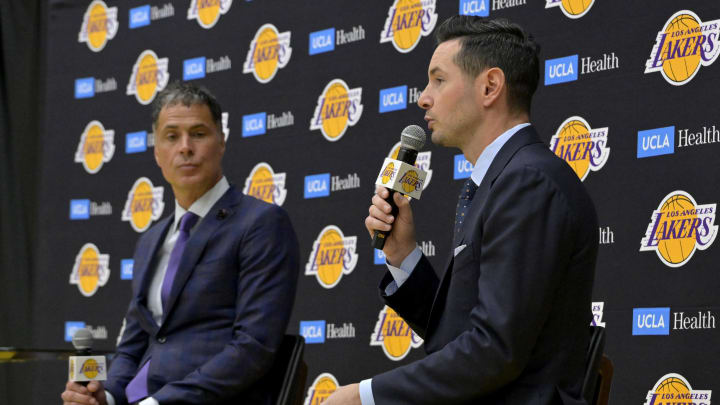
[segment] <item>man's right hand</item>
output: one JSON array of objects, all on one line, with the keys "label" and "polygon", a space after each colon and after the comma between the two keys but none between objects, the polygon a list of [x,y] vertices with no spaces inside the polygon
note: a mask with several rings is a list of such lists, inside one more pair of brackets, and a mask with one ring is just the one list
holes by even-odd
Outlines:
[{"label": "man's right hand", "polygon": [[372,198],[372,204],[369,208],[369,214],[365,221],[365,225],[371,237],[375,230],[386,231],[392,230],[391,234],[387,237],[383,250],[386,256],[388,262],[394,266],[399,266],[402,262],[416,247],[416,243],[414,225],[412,211],[410,207],[409,200],[398,193],[394,193],[394,201],[398,208],[398,214],[396,218],[391,215],[392,207],[385,200],[389,195],[388,189],[380,186],[376,186],[376,193]]},{"label": "man's right hand", "polygon": [[83,386],[75,382],[69,381],[66,385],[66,390],[61,395],[64,405],[74,405],[78,404],[91,405],[107,405],[107,402],[104,389],[101,383],[97,381],[91,381],[87,386]]}]

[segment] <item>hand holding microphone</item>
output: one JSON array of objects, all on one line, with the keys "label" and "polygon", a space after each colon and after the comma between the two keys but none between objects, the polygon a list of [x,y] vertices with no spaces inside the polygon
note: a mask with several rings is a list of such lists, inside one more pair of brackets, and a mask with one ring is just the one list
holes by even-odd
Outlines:
[{"label": "hand holding microphone", "polygon": [[92,355],[91,349],[93,341],[92,335],[89,330],[83,328],[77,330],[73,336],[72,343],[76,350],[76,356],[69,356],[69,380],[61,397],[65,403],[74,403],[97,404],[102,405],[107,403],[104,390],[102,384],[98,381],[103,381],[107,379],[107,369],[105,356]]},{"label": "hand holding microphone", "polygon": [[[426,175],[423,171],[413,166],[416,158],[425,141],[425,133],[419,126],[411,125],[403,130],[401,136],[401,144],[397,160],[386,159],[378,177],[376,193],[372,200],[373,204],[369,210],[369,215],[365,221],[366,227],[373,238],[373,247],[384,250],[390,262],[392,257],[404,257],[415,248],[414,228],[411,211],[407,200],[403,194],[419,198]],[[387,240],[393,241],[385,248]],[[397,190],[401,195],[395,196]]]}]

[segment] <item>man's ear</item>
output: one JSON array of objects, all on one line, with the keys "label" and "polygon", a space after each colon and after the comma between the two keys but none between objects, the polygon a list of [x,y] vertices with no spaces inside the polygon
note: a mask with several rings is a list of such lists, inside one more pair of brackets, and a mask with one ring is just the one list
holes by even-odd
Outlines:
[{"label": "man's ear", "polygon": [[504,72],[500,68],[494,67],[486,70],[476,77],[476,81],[481,81],[475,84],[480,86],[481,93],[480,96],[482,105],[487,108],[498,102],[497,101],[506,90],[506,85]]}]

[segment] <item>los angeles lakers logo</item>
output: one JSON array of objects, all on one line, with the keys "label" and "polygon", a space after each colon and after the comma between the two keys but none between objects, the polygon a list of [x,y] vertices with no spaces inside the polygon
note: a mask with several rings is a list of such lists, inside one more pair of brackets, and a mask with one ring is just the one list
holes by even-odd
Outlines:
[{"label": "los angeles lakers logo", "polygon": [[394,163],[390,162],[383,170],[381,176],[381,180],[383,184],[386,184],[393,179],[397,173],[397,169],[394,167]]},{"label": "los angeles lakers logo", "polygon": [[595,0],[546,0],[546,4],[545,8],[559,7],[567,18],[577,19],[583,17],[588,12],[595,2]]},{"label": "los angeles lakers logo", "polygon": [[409,170],[403,174],[399,181],[404,192],[408,194],[413,192],[417,190],[423,190],[423,182],[419,177],[417,172],[413,170]]},{"label": "los angeles lakers logo", "polygon": [[289,62],[292,52],[290,45],[291,33],[290,31],[280,33],[274,25],[270,24],[264,24],[257,32],[251,43],[243,68],[243,73],[252,73],[256,80],[262,83],[268,83],[274,78],[278,70],[285,67]]},{"label": "los angeles lakers logo", "polygon": [[94,295],[100,287],[104,286],[107,282],[110,274],[109,263],[110,259],[108,254],[101,254],[97,246],[92,243],[86,243],[80,250],[77,256],[71,273],[69,282],[76,285],[83,296],[90,297]]},{"label": "los angeles lakers logo", "polygon": [[260,162],[251,171],[245,182],[245,186],[243,190],[244,194],[254,197],[260,200],[280,206],[284,203],[287,193],[285,181],[286,181],[286,173],[275,173],[270,165],[264,162]]},{"label": "los angeles lakers logo", "polygon": [[83,43],[84,41],[92,52],[99,52],[104,48],[108,41],[114,38],[117,32],[119,26],[117,16],[117,7],[108,7],[102,0],[96,0],[91,2],[84,15],[80,33],[79,31],[78,42]]},{"label": "los angeles lakers logo", "polygon": [[[426,176],[423,188],[427,189],[430,183],[432,176],[431,161],[432,151],[425,151],[423,152],[419,152],[416,159],[415,166],[422,170],[426,172]],[[397,142],[392,148],[388,156],[393,159],[397,159],[401,144],[401,142]]]},{"label": "los angeles lakers logo", "polygon": [[81,368],[81,373],[85,375],[88,379],[94,379],[97,375],[102,373],[102,365],[98,364],[96,360],[92,359],[87,359],[83,364]]},{"label": "los angeles lakers logo", "polygon": [[362,87],[350,89],[348,85],[341,79],[334,79],[327,84],[322,93],[318,98],[318,102],[310,125],[310,130],[320,130],[325,138],[331,142],[339,140],[344,134],[349,126],[354,126],[359,120],[363,111],[363,105],[361,104],[362,92]]},{"label": "los angeles lakers logo", "polygon": [[220,17],[228,12],[232,4],[232,0],[191,0],[187,18],[189,20],[196,19],[200,26],[206,29],[210,29],[216,24]]},{"label": "los angeles lakers logo", "polygon": [[115,150],[114,139],[114,130],[104,128],[103,124],[98,121],[94,120],[87,124],[81,136],[75,155],[74,162],[81,163],[86,171],[91,174],[97,173],[102,167],[104,163],[108,162],[112,159]]},{"label": "los angeles lakers logo", "polygon": [[151,50],[145,50],[139,56],[133,68],[127,88],[127,95],[134,95],[139,103],[145,105],[150,104],[153,100],[158,92],[165,88],[169,80],[168,65],[168,58],[159,58],[155,52]]},{"label": "los angeles lakers logo", "polygon": [[550,149],[558,156],[567,162],[583,182],[590,171],[599,171],[605,165],[610,153],[610,149],[607,145],[608,127],[592,129],[584,118],[577,116],[573,116],[564,121],[550,141]]},{"label": "los angeles lakers logo", "polygon": [[411,52],[417,45],[422,37],[427,36],[432,32],[436,24],[438,16],[436,12],[436,0],[395,0],[393,4],[389,9],[388,14],[380,39],[380,43],[391,42],[397,51],[404,53]]},{"label": "los angeles lakers logo", "polygon": [[661,72],[667,82],[674,85],[683,85],[694,78],[701,66],[708,66],[716,60],[720,51],[720,20],[707,21],[703,23],[694,12],[687,10],[681,10],[672,15],[668,20],[662,30],[658,32],[655,44],[646,63],[645,73]]},{"label": "los angeles lakers logo", "polygon": [[318,405],[322,403],[339,387],[339,383],[333,375],[329,373],[321,373],[310,386],[305,400],[304,405]]},{"label": "los angeles lakers logo", "polygon": [[679,267],[687,263],[692,257],[696,250],[705,250],[712,244],[717,234],[718,226],[714,224],[716,212],[716,204],[709,204],[701,205],[697,204],[692,196],[686,192],[678,190],[670,193],[662,200],[657,209],[653,213],[644,238],[641,241],[640,251],[655,251],[662,262],[669,267]]},{"label": "los angeles lakers logo", "polygon": [[164,191],[163,186],[154,187],[151,181],[145,177],[137,179],[130,191],[122,214],[122,221],[129,221],[132,228],[138,232],[143,232],[148,229],[153,221],[159,219],[164,209],[163,195]]},{"label": "los angeles lakers logo", "polygon": [[682,375],[675,373],[669,373],[659,379],[653,388],[648,393],[644,405],[676,405],[697,404],[710,405],[712,390],[693,390],[687,380]]},{"label": "los angeles lakers logo", "polygon": [[417,348],[421,346],[423,341],[397,313],[391,308],[386,306],[380,311],[375,328],[370,341],[370,346],[381,346],[386,356],[391,360],[398,361],[406,357],[411,348]]},{"label": "los angeles lakers logo", "polygon": [[329,225],[322,230],[313,244],[313,248],[306,266],[305,275],[314,275],[321,286],[328,289],[332,288],[338,284],[343,276],[351,273],[355,268],[358,260],[357,247],[357,236],[344,236],[343,232],[336,225]]}]

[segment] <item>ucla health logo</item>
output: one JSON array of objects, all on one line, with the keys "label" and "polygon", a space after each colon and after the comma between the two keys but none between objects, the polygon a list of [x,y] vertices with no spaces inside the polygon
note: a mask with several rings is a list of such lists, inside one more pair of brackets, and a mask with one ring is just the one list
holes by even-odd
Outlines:
[{"label": "ucla health logo", "polygon": [[254,38],[251,42],[247,57],[243,67],[243,73],[252,73],[256,80],[261,83],[268,83],[274,78],[278,70],[285,67],[289,62],[292,52],[290,45],[291,35],[291,31],[281,32],[272,24],[265,24],[258,29]]},{"label": "ucla health logo", "polygon": [[150,104],[153,100],[158,92],[165,88],[169,80],[168,64],[169,66],[168,58],[159,58],[155,52],[151,50],[145,50],[139,56],[134,66],[127,87],[126,95],[134,95],[139,103],[145,105]]},{"label": "ucla health logo", "polygon": [[670,335],[670,307],[664,307],[662,308],[633,308],[633,321],[632,335]]},{"label": "ucla health logo", "polygon": [[321,53],[330,52],[335,49],[335,27],[326,29],[310,33],[309,36],[309,55],[313,55]]},{"label": "ucla health logo", "polygon": [[660,378],[654,386],[648,393],[644,405],[686,405],[690,404],[697,405],[711,405],[712,390],[696,390],[692,389],[689,382],[682,375],[675,373],[669,373]]},{"label": "ucla health logo", "polygon": [[[414,165],[428,174],[423,185],[423,189],[427,189],[430,183],[432,176],[433,172],[431,168],[431,162],[432,152],[430,151],[418,152],[418,154]],[[393,159],[397,159],[401,144],[401,142],[397,142],[391,149],[388,155],[389,158]]]},{"label": "ucla health logo", "polygon": [[121,262],[121,280],[132,280],[133,278],[134,260],[132,259],[122,259]]},{"label": "ucla health logo", "polygon": [[380,113],[384,113],[392,111],[402,110],[407,108],[407,99],[408,89],[407,85],[399,86],[380,90],[379,111]]},{"label": "ucla health logo", "polygon": [[95,174],[102,168],[103,164],[110,161],[114,154],[115,149],[114,140],[114,130],[104,128],[103,124],[96,119],[87,124],[81,136],[75,155],[74,162],[81,163],[86,171],[91,174]]},{"label": "ucla health logo", "polygon": [[321,286],[327,289],[333,288],[339,283],[343,275],[349,275],[355,268],[358,260],[357,247],[357,236],[345,236],[338,226],[332,225],[327,225],[319,234],[313,244],[313,248],[305,269],[305,274],[310,276],[314,275]]},{"label": "ucla health logo", "polygon": [[391,42],[397,51],[404,53],[411,52],[417,45],[422,37],[430,35],[436,24],[438,16],[436,12],[436,0],[395,0],[393,4],[389,9],[386,21],[380,37],[380,43]]},{"label": "ucla health logo", "polygon": [[402,360],[409,352],[411,348],[417,348],[421,346],[423,341],[397,313],[391,308],[386,306],[379,312],[378,319],[373,334],[371,335],[370,346],[381,346],[386,356],[390,359],[396,361]]},{"label": "ucla health logo", "polygon": [[546,0],[546,9],[554,7],[559,7],[568,18],[577,19],[582,17],[588,12],[595,2],[595,0]]},{"label": "ucla health logo", "polygon": [[333,142],[339,140],[344,134],[349,126],[354,126],[359,120],[363,112],[362,97],[362,87],[350,89],[346,82],[341,79],[333,79],[325,87],[322,93],[318,98],[317,105],[310,123],[310,130],[320,130],[324,137],[329,141]]},{"label": "ucla health logo", "polygon": [[474,168],[474,164],[470,162],[465,158],[463,154],[458,154],[454,156],[453,179],[466,179],[470,177]]},{"label": "ucla health logo", "polygon": [[645,236],[641,241],[640,251],[655,251],[662,263],[670,267],[679,267],[687,263],[692,257],[696,250],[706,250],[713,242],[717,234],[718,226],[714,224],[716,212],[716,204],[709,204],[699,205],[690,194],[684,191],[678,190],[670,193],[661,201],[657,209],[653,211]]},{"label": "ucla health logo", "polygon": [[701,66],[708,66],[716,60],[720,51],[720,44],[718,40],[720,36],[720,20],[707,21],[703,23],[695,13],[689,10],[681,10],[672,15],[667,21],[662,30],[658,32],[655,44],[646,63],[645,73],[661,72],[666,81],[673,85],[683,85],[694,78]]},{"label": "ucla health logo", "polygon": [[205,77],[205,71],[206,57],[199,57],[195,58],[184,60],[183,65],[183,80],[185,81],[197,79]]},{"label": "ucla health logo", "polygon": [[309,175],[305,177],[304,186],[304,199],[318,198],[322,197],[326,197],[330,195],[330,173],[321,173],[323,174]]},{"label": "ucla health logo", "polygon": [[200,26],[206,29],[210,29],[216,24],[220,17],[228,12],[232,4],[232,0],[191,0],[190,6],[188,10],[187,20],[191,20],[196,19]]},{"label": "ucla health logo", "polygon": [[126,154],[130,154],[144,152],[147,150],[148,142],[148,136],[147,131],[138,131],[134,132],[126,133],[126,137],[125,150]]},{"label": "ucla health logo", "polygon": [[243,126],[242,137],[248,137],[265,134],[266,132],[266,121],[267,115],[264,111],[260,113],[250,114],[243,116]]},{"label": "ucla health logo", "polygon": [[578,80],[578,55],[572,55],[570,56],[547,60],[545,62],[545,75],[544,77],[545,85],[550,85]]},{"label": "ucla health logo", "polygon": [[151,5],[144,5],[142,6],[136,7],[129,10],[129,28],[132,29],[138,28],[150,25],[151,21]]},{"label": "ucla health logo", "polygon": [[104,48],[108,41],[114,38],[119,27],[117,17],[117,7],[108,7],[102,0],[95,0],[90,3],[84,15],[81,29],[77,40],[81,43],[85,42],[91,51],[95,52],[99,52]]},{"label": "ucla health logo", "polygon": [[475,16],[488,17],[490,12],[489,0],[460,0],[459,7],[459,15],[470,15]]},{"label": "ucla health logo", "polygon": [[151,181],[145,177],[140,177],[136,181],[129,192],[122,214],[122,221],[129,221],[132,228],[137,232],[143,232],[148,229],[153,221],[159,219],[164,209],[164,205],[163,198],[164,190],[162,186],[154,187]]},{"label": "ucla health logo", "polygon": [[285,181],[286,181],[286,173],[276,173],[268,163],[260,162],[252,169],[250,174],[246,179],[243,193],[263,201],[280,206],[284,203],[287,193]]},{"label": "ucla health logo", "polygon": [[637,153],[637,157],[640,158],[670,154],[674,154],[674,139],[675,127],[672,126],[667,127],[638,131]]},{"label": "ucla health logo", "polygon": [[322,320],[318,320],[314,321],[300,321],[300,333],[304,338],[306,344],[320,344],[325,342],[325,337],[326,321]]},{"label": "ucla health logo", "polygon": [[550,142],[550,149],[558,156],[567,162],[583,182],[590,171],[599,171],[605,165],[610,153],[610,149],[607,145],[608,127],[592,129],[584,118],[578,116],[574,116],[565,120],[560,126]]},{"label": "ucla health logo", "polygon": [[101,254],[97,246],[92,243],[86,243],[80,250],[76,258],[70,277],[69,282],[76,285],[83,296],[90,297],[94,295],[98,289],[106,284],[109,278],[110,273],[109,264],[110,259],[108,254]]},{"label": "ucla health logo", "polygon": [[339,383],[333,375],[329,373],[322,373],[315,379],[308,389],[307,396],[303,405],[317,405],[323,403],[330,395],[336,391],[339,386]]}]

